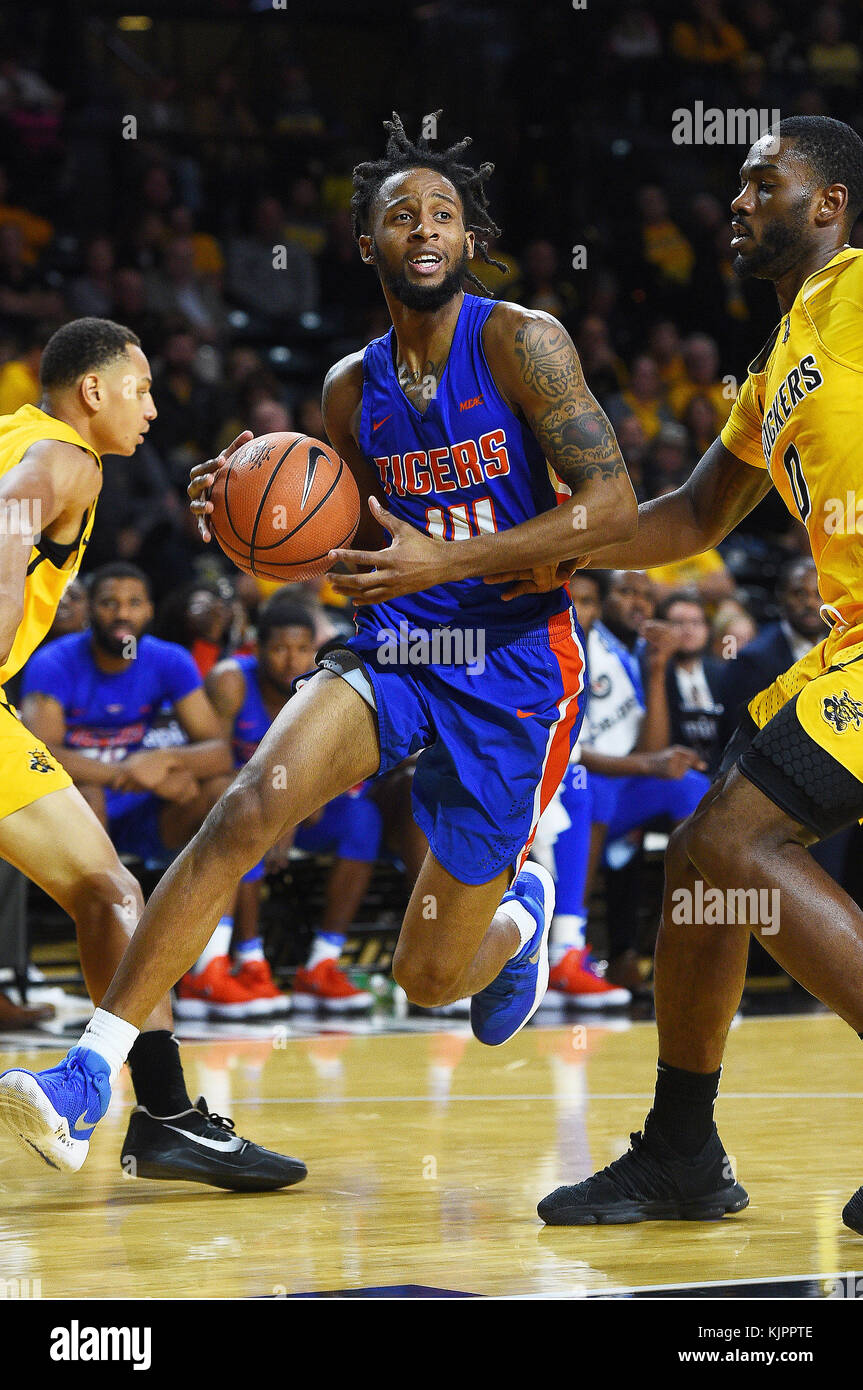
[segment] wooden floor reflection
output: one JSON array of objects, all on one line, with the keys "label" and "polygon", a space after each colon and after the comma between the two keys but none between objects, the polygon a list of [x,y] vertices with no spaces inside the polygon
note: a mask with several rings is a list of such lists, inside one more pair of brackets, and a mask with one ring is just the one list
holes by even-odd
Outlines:
[{"label": "wooden floor reflection", "polygon": [[[204,1093],[212,1109],[235,1118],[240,1133],[304,1158],[311,1176],[295,1190],[252,1197],[127,1178],[118,1163],[131,1095],[126,1078],[95,1135],[87,1165],[77,1177],[58,1178],[4,1143],[0,1156],[0,1279],[38,1281],[43,1297],[90,1296],[264,1297],[409,1285],[479,1295],[579,1297],[640,1288],[830,1275],[863,1267],[863,1242],[840,1224],[841,1207],[863,1178],[860,1140],[863,1090],[859,1039],[832,1016],[746,1019],[731,1035],[718,1114],[720,1132],[752,1199],[748,1211],[715,1224],[652,1223],[614,1228],[546,1229],[535,1215],[535,1202],[562,1181],[574,1181],[617,1157],[649,1108],[655,1069],[655,1030],[651,1025],[530,1028],[501,1050],[481,1048],[460,1024],[446,1031],[294,1037],[283,1028],[256,1038],[184,1044],[191,1094]],[[0,1065],[51,1066],[59,1052],[5,1050]]]}]

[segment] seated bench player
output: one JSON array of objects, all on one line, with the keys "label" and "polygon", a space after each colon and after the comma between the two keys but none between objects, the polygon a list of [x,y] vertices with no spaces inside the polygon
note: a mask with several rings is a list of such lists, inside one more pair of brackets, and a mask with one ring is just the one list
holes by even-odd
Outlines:
[{"label": "seated bench player", "polygon": [[[233,776],[229,748],[191,656],[181,647],[145,634],[153,613],[147,576],[131,563],[114,562],[94,572],[89,589],[89,629],[62,637],[38,649],[27,664],[22,675],[21,710],[24,722],[62,763],[108,833],[118,853],[162,863],[188,842]],[[143,744],[163,705],[169,704],[189,743],[184,746],[148,749]]]},{"label": "seated bench player", "polygon": [[[239,992],[243,990],[278,1007],[284,1000],[273,982],[257,927],[260,884],[268,865],[277,868],[285,862],[291,846],[313,853],[335,854],[335,860],[327,880],[324,914],[306,962],[294,978],[293,1007],[336,1013],[366,1011],[374,1004],[373,994],[357,988],[338,964],[346,933],[365,895],[381,848],[382,818],[378,807],[364,783],[336,798],[281,839],[264,859],[242,877],[233,914],[222,918],[199,961],[184,978],[179,989],[178,1013],[182,1016],[197,1004],[230,993],[229,1005],[241,1016],[250,1008]],[[277,591],[258,613],[258,655],[238,655],[219,662],[207,676],[206,689],[232,743],[237,768],[246,764],[291,694],[292,683],[313,668],[315,655],[315,617],[297,598]],[[232,931],[238,971],[231,976],[228,954]]]}]

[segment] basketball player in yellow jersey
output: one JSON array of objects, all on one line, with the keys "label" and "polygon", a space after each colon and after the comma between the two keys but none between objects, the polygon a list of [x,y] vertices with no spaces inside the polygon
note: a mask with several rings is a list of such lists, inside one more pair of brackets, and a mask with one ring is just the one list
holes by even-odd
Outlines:
[{"label": "basketball player in yellow jersey", "polygon": [[[778,125],[778,151],[768,135],[751,147],[740,172],[740,188],[731,205],[735,272],[773,281],[783,317],[752,366],[726,425],[682,489],[640,507],[638,535],[630,542],[598,551],[590,563],[641,569],[701,552],[725,537],[773,485],[808,530],[830,633],[816,648],[753,699],[725,754],[717,780],[693,816],[672,835],[667,852],[665,895],[656,955],[656,1007],[660,1046],[655,1103],[631,1149],[602,1173],[553,1192],[538,1205],[547,1224],[566,1225],[676,1218],[711,1219],[747,1206],[748,1195],[733,1178],[712,1118],[725,1040],[742,993],[751,930],[785,970],[863,1035],[863,912],[806,852],[806,846],[863,817],[863,590],[860,435],[863,418],[863,253],[846,245],[863,203],[863,142],[849,126],[825,117],[793,117]],[[845,1224],[863,1235],[863,1187],[842,1211]]]},{"label": "basketball player in yellow jersey", "polygon": [[[156,416],[148,362],[134,333],[110,321],[87,317],[63,326],[47,342],[39,369],[44,396],[40,409],[28,404],[0,420],[0,687],[19,671],[49,630],[65,587],[78,571],[91,532],[102,479],[101,454],[132,455]],[[119,859],[99,820],[47,747],[24,726],[0,688],[0,854],[54,898],[76,923],[82,968],[91,998],[99,1003],[144,907],[140,887]],[[123,1169],[128,1175],[195,1181],[236,1190],[266,1190],[294,1184],[307,1174],[304,1165],[241,1139],[224,1117],[210,1116],[202,1100],[194,1107],[187,1093],[172,1025],[170,998],[160,1001],[128,1058],[139,1105],[133,1113],[123,1151]],[[38,1150],[53,1167],[52,1153]]]}]

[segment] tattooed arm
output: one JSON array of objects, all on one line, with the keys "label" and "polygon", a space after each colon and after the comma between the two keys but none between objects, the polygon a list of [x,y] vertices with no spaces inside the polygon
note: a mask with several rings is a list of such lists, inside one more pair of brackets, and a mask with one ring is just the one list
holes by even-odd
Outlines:
[{"label": "tattooed arm", "polygon": [[502,302],[487,319],[483,340],[484,351],[498,389],[516,414],[520,414],[534,434],[549,464],[572,492],[571,499],[507,531],[449,543],[458,572],[451,577],[492,576],[552,565],[614,541],[624,542],[634,534],[637,521],[637,503],[612,429],[603,411],[586,386],[576,350],[564,328],[550,315]]}]

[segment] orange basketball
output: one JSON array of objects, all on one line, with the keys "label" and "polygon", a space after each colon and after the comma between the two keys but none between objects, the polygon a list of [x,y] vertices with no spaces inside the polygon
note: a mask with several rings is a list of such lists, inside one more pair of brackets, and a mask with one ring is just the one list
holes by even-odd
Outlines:
[{"label": "orange basketball", "polygon": [[309,436],[286,432],[259,436],[238,449],[217,473],[209,495],[214,507],[207,524],[224,552],[237,567],[253,575],[286,582],[315,578],[329,569],[328,551],[351,543],[359,522],[360,498],[353,476],[341,458],[329,446]]}]

